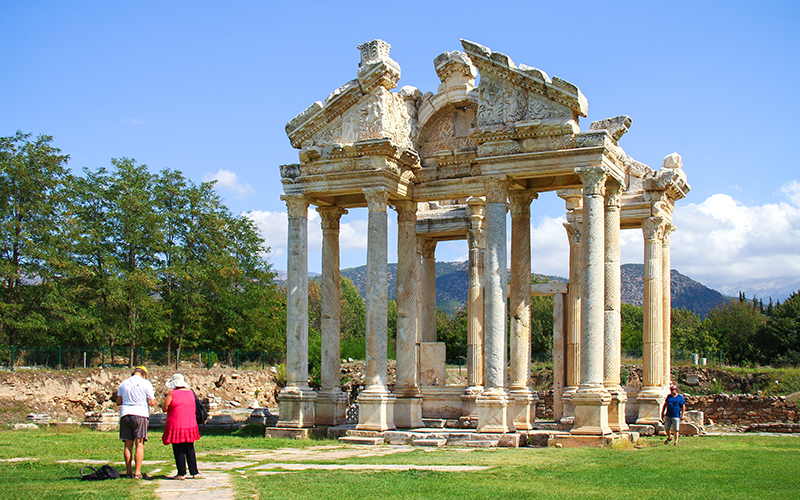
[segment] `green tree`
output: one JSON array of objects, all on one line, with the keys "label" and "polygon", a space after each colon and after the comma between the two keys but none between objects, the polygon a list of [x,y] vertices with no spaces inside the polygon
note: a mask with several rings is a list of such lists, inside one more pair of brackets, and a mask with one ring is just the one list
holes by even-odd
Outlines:
[{"label": "green tree", "polygon": [[51,145],[52,137],[40,134],[35,140],[29,135],[18,131],[14,136],[0,138],[0,337],[10,344],[46,342],[48,326],[46,311],[53,298],[55,281],[63,275],[66,265],[63,231],[65,216],[65,185],[69,178],[66,166],[69,157]]},{"label": "green tree", "polygon": [[643,311],[641,307],[631,304],[621,303],[621,347],[622,351],[640,351],[643,347]]},{"label": "green tree", "polygon": [[365,339],[366,317],[365,304],[358,291],[350,279],[341,277],[341,310],[340,314],[341,332],[341,340],[340,349],[342,358],[365,359]]},{"label": "green tree", "polygon": [[779,366],[792,365],[800,365],[800,291],[792,294],[787,300],[772,307],[771,313],[759,333],[757,339],[757,344],[761,352],[763,361]]},{"label": "green tree", "polygon": [[161,229],[164,217],[159,213],[153,194],[155,190],[155,176],[148,172],[147,165],[137,165],[134,159],[111,159],[115,170],[112,174],[109,193],[110,203],[110,215],[113,226],[111,239],[116,270],[112,284],[112,299],[129,343],[129,361],[132,366],[137,342],[151,340],[143,337],[162,330],[160,304],[156,297],[157,283],[156,268],[158,264],[157,257],[163,243]]},{"label": "green tree", "polygon": [[716,351],[717,347],[717,340],[709,334],[698,314],[693,311],[683,308],[677,309],[673,308],[671,312],[671,341],[672,351],[683,350],[692,353],[706,353]]},{"label": "green tree", "polygon": [[710,311],[704,323],[709,335],[716,340],[720,349],[731,362],[738,363],[753,363],[763,358],[756,340],[759,332],[766,322],[766,317],[750,302],[746,300],[733,300]]}]

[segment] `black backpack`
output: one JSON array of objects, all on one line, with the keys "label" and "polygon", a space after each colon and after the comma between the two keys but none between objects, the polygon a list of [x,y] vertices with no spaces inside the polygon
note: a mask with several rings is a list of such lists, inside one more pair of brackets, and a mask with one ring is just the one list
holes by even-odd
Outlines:
[{"label": "black backpack", "polygon": [[[94,481],[120,478],[120,473],[115,469],[109,465],[103,465],[99,470],[89,465],[85,465],[80,470],[81,480]],[[93,472],[84,474],[84,469],[89,469]]]},{"label": "black backpack", "polygon": [[208,418],[208,413],[206,409],[200,400],[197,396],[193,391],[195,401],[196,419],[198,426],[203,426]]}]

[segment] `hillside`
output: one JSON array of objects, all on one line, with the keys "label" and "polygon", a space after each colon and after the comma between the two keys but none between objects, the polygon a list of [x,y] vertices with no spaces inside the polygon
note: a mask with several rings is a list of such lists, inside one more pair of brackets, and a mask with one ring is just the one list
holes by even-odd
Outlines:
[{"label": "hillside", "polygon": [[[468,262],[436,262],[437,306],[447,313],[451,313],[454,309],[466,303],[468,287]],[[672,287],[672,306],[676,308],[688,308],[703,317],[712,309],[726,300],[722,294],[699,283],[673,269],[671,273]],[[623,302],[641,306],[643,301],[643,264],[623,264],[621,268],[621,297]],[[366,286],[366,265],[355,268],[342,269],[341,274],[352,281],[363,298],[365,296]],[[396,299],[396,280],[397,264],[388,264],[389,298]],[[544,276],[551,282],[567,282],[566,278],[555,276]]]}]

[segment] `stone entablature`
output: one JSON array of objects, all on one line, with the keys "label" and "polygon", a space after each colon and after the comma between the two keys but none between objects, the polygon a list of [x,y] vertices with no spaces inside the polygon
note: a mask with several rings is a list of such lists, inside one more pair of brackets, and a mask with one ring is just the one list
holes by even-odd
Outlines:
[{"label": "stone entablature", "polygon": [[[464,420],[477,423],[478,432],[512,432],[532,428],[538,397],[529,387],[530,311],[530,208],[541,192],[556,191],[567,203],[567,230],[570,242],[570,286],[554,292],[554,366],[559,366],[553,417],[573,425],[572,434],[599,435],[625,431],[625,394],[614,380],[618,373],[603,367],[619,358],[618,284],[619,229],[640,228],[646,233],[650,278],[647,377],[651,385],[639,395],[638,408],[652,418],[668,371],[669,323],[660,312],[667,307],[668,287],[659,275],[669,268],[669,241],[674,203],[689,191],[679,154],[668,155],[658,171],[629,157],[618,143],[633,123],[626,114],[593,122],[588,130],[580,130],[579,119],[587,115],[588,102],[577,86],[468,40],[461,40],[463,51],[444,52],[434,59],[434,68],[441,82],[435,94],[407,86],[394,93],[401,67],[389,56],[390,44],[376,40],[360,45],[361,61],[356,77],[294,118],[285,127],[292,146],[299,149],[299,163],[280,167],[288,209],[296,203],[339,210],[368,207],[367,371],[371,381],[360,397],[361,409],[357,431],[383,432],[399,426],[415,426],[431,408],[432,393],[461,403]],[[469,247],[468,387],[420,390],[421,342],[435,343],[435,250],[438,240],[467,239]],[[297,380],[286,389],[278,427],[307,427],[314,424],[315,397],[302,382],[308,354],[295,351],[307,345],[304,301],[297,299],[287,309],[287,331],[291,333],[286,362]],[[398,214],[398,294],[402,284],[403,300],[398,299],[398,388],[390,393],[384,376],[386,361],[386,285],[387,206]],[[289,219],[290,256],[288,288],[305,290],[306,213]],[[326,380],[324,422],[337,423],[341,408],[331,380]],[[338,266],[337,228],[329,224],[323,268]],[[335,326],[323,338],[323,357],[333,357]],[[328,286],[326,304],[340,300],[338,287]],[[511,263],[506,264],[508,216],[511,220]],[[322,359],[328,373],[334,374],[337,361]],[[510,291],[513,314],[508,321],[506,301]],[[336,272],[322,270],[335,282]]]}]

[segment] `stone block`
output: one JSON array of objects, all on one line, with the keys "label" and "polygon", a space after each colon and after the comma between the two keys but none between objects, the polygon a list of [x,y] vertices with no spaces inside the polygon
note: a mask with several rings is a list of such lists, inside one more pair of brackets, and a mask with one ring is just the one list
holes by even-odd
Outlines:
[{"label": "stone block", "polygon": [[700,429],[694,424],[690,422],[684,422],[681,422],[679,431],[681,435],[691,436],[695,436],[700,434]]},{"label": "stone block", "polygon": [[446,347],[445,343],[439,342],[421,342],[419,350],[420,357],[419,364],[420,386],[446,386],[446,364],[445,366]]},{"label": "stone block", "polygon": [[299,429],[272,427],[268,427],[265,432],[265,438],[297,439],[324,438],[327,434],[327,427],[300,428]]},{"label": "stone block", "polygon": [[416,439],[412,442],[414,446],[441,447],[447,445],[447,439],[439,438],[423,438],[421,439]]},{"label": "stone block", "polygon": [[642,436],[655,436],[655,426],[650,425],[633,424],[629,426],[629,431],[638,433]]}]

